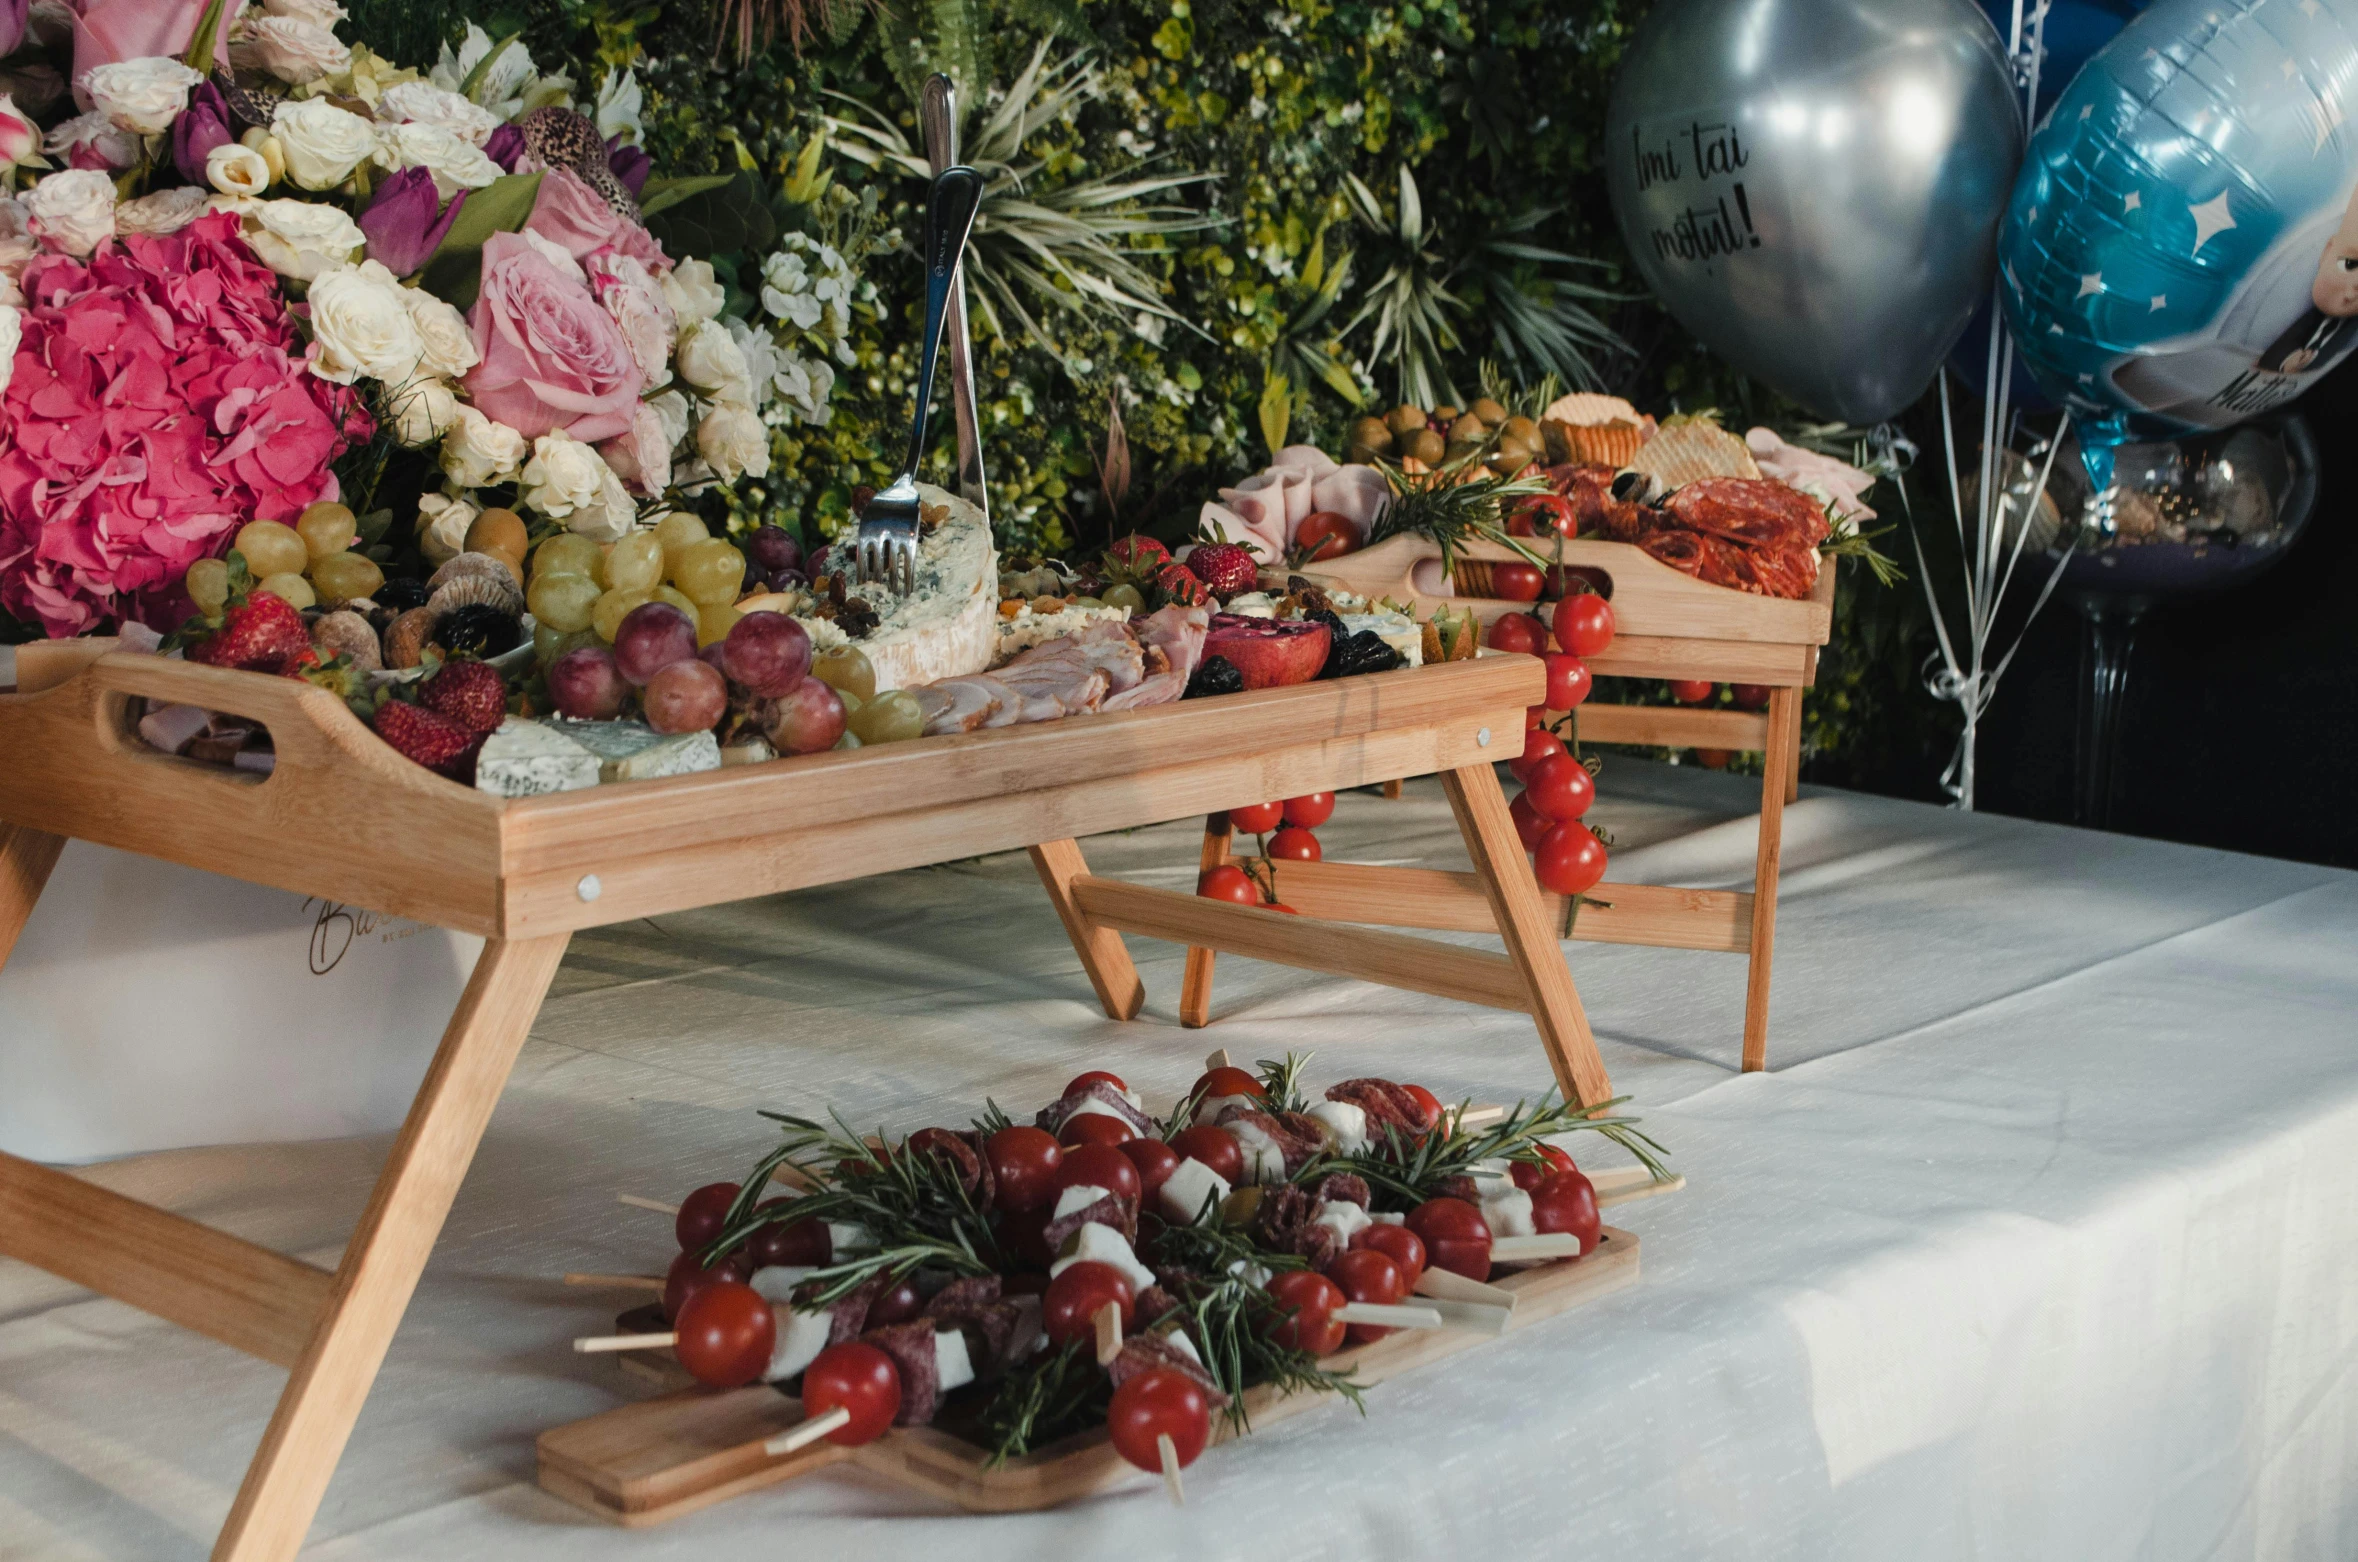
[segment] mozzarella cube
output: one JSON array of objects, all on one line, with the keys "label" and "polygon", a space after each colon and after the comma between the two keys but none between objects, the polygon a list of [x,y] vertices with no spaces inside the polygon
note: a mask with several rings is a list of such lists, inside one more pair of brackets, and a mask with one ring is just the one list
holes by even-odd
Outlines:
[{"label": "mozzarella cube", "polygon": [[976,1379],[963,1333],[953,1328],[936,1332],[937,1391],[945,1393],[971,1383]]},{"label": "mozzarella cube", "polygon": [[771,1302],[783,1304],[791,1300],[793,1291],[814,1271],[808,1266],[766,1266],[752,1273],[749,1283],[756,1292]]},{"label": "mozzarella cube", "polygon": [[1226,1273],[1241,1279],[1249,1286],[1256,1288],[1265,1288],[1273,1275],[1267,1267],[1240,1259],[1229,1264]]},{"label": "mozzarella cube", "polygon": [[1479,1208],[1494,1237],[1528,1236],[1538,1234],[1533,1220],[1531,1196],[1526,1190],[1510,1187],[1484,1195]]},{"label": "mozzarella cube", "polygon": [[1329,1200],[1322,1207],[1313,1224],[1333,1229],[1342,1247],[1349,1248],[1351,1237],[1374,1223],[1364,1207],[1349,1201]]},{"label": "mozzarella cube", "polygon": [[1068,1215],[1076,1215],[1101,1199],[1113,1198],[1111,1189],[1092,1187],[1085,1182],[1075,1184],[1056,1196],[1056,1208],[1048,1213],[1049,1220],[1061,1220]]},{"label": "mozzarella cube", "polygon": [[851,1255],[876,1251],[879,1245],[873,1234],[864,1226],[857,1223],[826,1221],[825,1225],[831,1241],[831,1263]]},{"label": "mozzarella cube", "polygon": [[1397,1213],[1375,1212],[1370,1214],[1369,1219],[1371,1224],[1404,1225],[1406,1218],[1405,1214]]},{"label": "mozzarella cube", "polygon": [[1158,1283],[1154,1273],[1137,1259],[1128,1242],[1117,1229],[1092,1222],[1079,1228],[1071,1242],[1068,1251],[1051,1265],[1051,1279],[1078,1262],[1104,1262],[1125,1274],[1138,1292]]},{"label": "mozzarella cube", "polygon": [[779,1306],[772,1308],[777,1325],[772,1360],[762,1376],[768,1382],[780,1381],[802,1372],[827,1346],[832,1330],[832,1315],[826,1310],[808,1311]]},{"label": "mozzarella cube", "polygon": [[1192,1224],[1210,1216],[1231,1191],[1230,1183],[1207,1166],[1191,1157],[1183,1160],[1161,1187],[1158,1195],[1162,1210],[1168,1218],[1183,1224]]},{"label": "mozzarella cube", "polygon": [[1364,1151],[1369,1143],[1365,1109],[1351,1103],[1330,1101],[1312,1105],[1306,1114],[1325,1125],[1332,1135],[1334,1152],[1341,1155],[1355,1155]]},{"label": "mozzarella cube", "polygon": [[1231,1105],[1241,1106],[1252,1110],[1262,1110],[1266,1104],[1263,1098],[1250,1095],[1238,1094],[1207,1096],[1197,1104],[1192,1121],[1201,1124],[1216,1124],[1220,1113]]},{"label": "mozzarella cube", "polygon": [[1199,1367],[1203,1366],[1202,1358],[1191,1340],[1182,1329],[1173,1329],[1163,1336],[1174,1349],[1196,1363]]},{"label": "mozzarella cube", "polygon": [[1095,1096],[1090,1096],[1080,1100],[1066,1117],[1067,1122],[1079,1117],[1089,1115],[1102,1115],[1110,1117],[1128,1127],[1134,1127],[1133,1120],[1115,1106]]},{"label": "mozzarella cube", "polygon": [[1284,1149],[1277,1141],[1257,1125],[1247,1121],[1240,1120],[1220,1126],[1238,1141],[1244,1152],[1244,1181],[1248,1183],[1275,1183],[1284,1181],[1286,1173]]}]

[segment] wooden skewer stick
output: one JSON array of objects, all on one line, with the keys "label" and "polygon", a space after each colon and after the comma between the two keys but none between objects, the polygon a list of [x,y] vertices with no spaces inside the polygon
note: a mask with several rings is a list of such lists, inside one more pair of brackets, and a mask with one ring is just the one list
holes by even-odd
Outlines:
[{"label": "wooden skewer stick", "polygon": [[1119,1302],[1109,1300],[1094,1316],[1097,1358],[1101,1366],[1110,1365],[1121,1352],[1124,1342]]},{"label": "wooden skewer stick", "polygon": [[1503,1335],[1510,1326],[1512,1315],[1510,1308],[1485,1303],[1428,1297],[1422,1305],[1439,1314],[1445,1325],[1493,1336]]},{"label": "wooden skewer stick", "polygon": [[852,1414],[847,1407],[838,1406],[769,1439],[764,1444],[764,1452],[773,1457],[795,1452],[849,1423]]},{"label": "wooden skewer stick", "polygon": [[782,1161],[771,1173],[771,1180],[788,1186],[805,1193],[816,1191],[819,1185],[800,1168]]},{"label": "wooden skewer stick", "polygon": [[1463,1129],[1482,1125],[1503,1119],[1508,1113],[1508,1108],[1501,1105],[1471,1105],[1455,1114],[1454,1122],[1456,1128]]},{"label": "wooden skewer stick", "polygon": [[1213,1051],[1206,1057],[1206,1071],[1232,1066],[1229,1052],[1224,1048]]},{"label": "wooden skewer stick", "polygon": [[573,1340],[573,1347],[577,1353],[604,1353],[673,1347],[678,1343],[677,1331],[666,1331],[659,1333],[649,1333],[578,1337]]},{"label": "wooden skewer stick", "polygon": [[627,1206],[676,1217],[679,1206],[633,1194],[623,1193],[617,1195],[618,1202]]},{"label": "wooden skewer stick", "polygon": [[1581,1249],[1580,1239],[1573,1233],[1550,1233],[1541,1235],[1494,1238],[1490,1248],[1493,1261],[1524,1262],[1577,1256]]},{"label": "wooden skewer stick", "polygon": [[566,1286],[624,1289],[640,1289],[662,1292],[666,1286],[666,1280],[659,1276],[601,1273],[568,1272],[562,1278]]},{"label": "wooden skewer stick", "polygon": [[1180,1465],[1174,1441],[1169,1433],[1158,1434],[1157,1445],[1165,1486],[1175,1506],[1185,1506],[1185,1498]]},{"label": "wooden skewer stick", "polygon": [[1349,1303],[1333,1311],[1332,1317],[1346,1324],[1407,1328],[1439,1328],[1444,1326],[1445,1320],[1439,1311],[1431,1307],[1364,1303]]},{"label": "wooden skewer stick", "polygon": [[1445,1300],[1476,1303],[1498,1307],[1511,1312],[1516,1300],[1516,1293],[1507,1289],[1472,1280],[1455,1272],[1429,1266],[1420,1275],[1413,1288],[1417,1294]]}]

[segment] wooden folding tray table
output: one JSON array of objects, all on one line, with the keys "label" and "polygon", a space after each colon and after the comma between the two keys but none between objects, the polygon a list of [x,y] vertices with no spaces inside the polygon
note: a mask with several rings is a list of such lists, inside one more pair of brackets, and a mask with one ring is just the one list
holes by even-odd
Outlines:
[{"label": "wooden folding tray table", "polygon": [[[247,1562],[295,1556],[570,936],[579,929],[1026,846],[1108,1016],[1135,1018],[1144,992],[1118,933],[1125,930],[1532,1014],[1556,1080],[1571,1100],[1599,1106],[1610,1086],[1491,765],[1519,749],[1525,708],[1542,696],[1544,672],[1535,658],[1498,657],[509,801],[442,779],[395,754],[330,693],[299,681],[234,672],[77,641],[20,649],[18,690],[0,701],[0,961],[19,935],[68,837],[484,936],[487,941],[338,1268],[323,1270],[18,1157],[0,1154],[0,1251],[292,1370],[212,1554]],[[1475,866],[1462,880],[1506,945],[1503,956],[1090,876],[1074,837],[1311,792],[1439,772]],[[272,733],[277,768],[264,777],[153,751],[135,731],[139,699],[196,705],[257,720]]]}]

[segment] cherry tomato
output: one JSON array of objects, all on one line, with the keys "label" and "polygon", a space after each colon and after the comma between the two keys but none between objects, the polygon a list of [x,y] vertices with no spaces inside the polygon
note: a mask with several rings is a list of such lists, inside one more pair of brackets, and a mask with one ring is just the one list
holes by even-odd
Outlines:
[{"label": "cherry tomato", "polygon": [[1674,680],[1669,685],[1671,694],[1677,702],[1687,704],[1701,704],[1711,700],[1716,686],[1708,680]]},{"label": "cherry tomato", "polygon": [[1058,1135],[1060,1143],[1067,1147],[1090,1146],[1108,1148],[1120,1145],[1136,1135],[1127,1122],[1103,1113],[1089,1113],[1068,1118]]},{"label": "cherry tomato", "polygon": [[713,1283],[724,1281],[741,1283],[749,1279],[752,1267],[744,1250],[739,1250],[724,1257],[708,1269],[700,1265],[696,1251],[686,1249],[674,1259],[667,1273],[661,1308],[667,1320],[676,1322],[684,1306],[700,1290]]},{"label": "cherry tomato", "polygon": [[1435,1094],[1421,1085],[1407,1084],[1401,1087],[1419,1103],[1428,1119],[1437,1125],[1441,1123],[1444,1109],[1443,1104]]},{"label": "cherry tomato", "polygon": [[925,1299],[911,1278],[903,1277],[879,1293],[871,1302],[863,1328],[872,1329],[908,1321],[922,1315]]},{"label": "cherry tomato", "polygon": [[1315,835],[1308,829],[1289,826],[1276,832],[1268,841],[1267,854],[1272,860],[1321,861],[1321,849]]},{"label": "cherry tomato", "polygon": [[1545,726],[1546,709],[1543,704],[1526,707],[1526,731],[1536,730]]},{"label": "cherry tomato", "polygon": [[1484,638],[1487,645],[1498,650],[1536,654],[1546,645],[1546,628],[1537,617],[1528,613],[1506,613],[1493,622]]},{"label": "cherry tomato", "polygon": [[1527,730],[1525,745],[1521,756],[1509,762],[1509,770],[1516,780],[1527,785],[1533,768],[1549,756],[1566,752],[1566,744],[1555,734],[1541,728]]},{"label": "cherry tomato", "polygon": [[1566,753],[1546,758],[1534,768],[1523,794],[1538,813],[1556,821],[1576,820],[1583,816],[1594,802],[1595,790],[1593,778],[1580,760]]},{"label": "cherry tomato", "polygon": [[1538,525],[1528,513],[1518,512],[1508,518],[1505,528],[1507,535],[1515,537],[1534,537],[1538,535]]},{"label": "cherry tomato", "polygon": [[1126,1141],[1116,1148],[1132,1162],[1139,1181],[1142,1202],[1152,1198],[1180,1163],[1181,1155],[1169,1145],[1158,1139],[1142,1136]]},{"label": "cherry tomato", "polygon": [[1565,895],[1583,894],[1602,880],[1609,856],[1602,842],[1586,826],[1577,821],[1565,821],[1553,828],[1536,849],[1534,871],[1540,886],[1554,893]]},{"label": "cherry tomato", "polygon": [[1491,1231],[1477,1207],[1461,1199],[1442,1197],[1426,1201],[1409,1214],[1405,1225],[1424,1242],[1432,1266],[1486,1282],[1490,1271]]},{"label": "cherry tomato", "polygon": [[1146,1471],[1161,1472],[1160,1439],[1169,1437],[1178,1466],[1188,1466],[1201,1454],[1210,1434],[1210,1405],[1201,1385],[1186,1373],[1172,1368],[1158,1368],[1135,1374],[1114,1392],[1107,1414],[1107,1429],[1111,1442],[1125,1460]]},{"label": "cherry tomato", "polygon": [[1695,752],[1697,764],[1703,768],[1716,771],[1725,770],[1733,759],[1733,750],[1714,748],[1697,748]]},{"label": "cherry tomato", "polygon": [[1200,1099],[1229,1096],[1248,1096],[1265,1099],[1266,1090],[1258,1076],[1240,1067],[1225,1066],[1209,1070],[1198,1078],[1190,1092]]},{"label": "cherry tomato", "polygon": [[1126,1198],[1135,1206],[1141,1201],[1144,1191],[1137,1166],[1121,1149],[1098,1144],[1072,1146],[1065,1154],[1055,1176],[1055,1185],[1059,1193],[1070,1187],[1089,1186],[1101,1188]]},{"label": "cherry tomato", "polygon": [[1740,709],[1754,710],[1764,708],[1769,702],[1772,692],[1771,686],[1738,683],[1731,685],[1731,692],[1735,703]]},{"label": "cherry tomato", "polygon": [[1209,1124],[1200,1124],[1180,1131],[1169,1140],[1171,1149],[1184,1159],[1194,1159],[1232,1185],[1241,1180],[1244,1168],[1242,1148],[1236,1138],[1225,1130]]},{"label": "cherry tomato", "polygon": [[682,1202],[675,1218],[675,1233],[679,1246],[684,1250],[704,1248],[721,1235],[727,1212],[740,1191],[737,1183],[713,1183],[697,1188]]},{"label": "cherry tomato", "polygon": [[1002,1210],[1026,1211],[1051,1204],[1055,1193],[1053,1178],[1063,1153],[1053,1136],[1034,1126],[1012,1126],[992,1134],[984,1145],[996,1186],[996,1201]]},{"label": "cherry tomato", "polygon": [[1539,599],[1545,581],[1541,567],[1526,562],[1513,561],[1493,563],[1490,573],[1492,591],[1496,599],[1533,603]]},{"label": "cherry tomato", "polygon": [[1545,1163],[1517,1160],[1510,1165],[1510,1176],[1516,1186],[1526,1191],[1534,1190],[1549,1177],[1558,1173],[1578,1170],[1573,1158],[1558,1146],[1547,1144],[1535,1146]]},{"label": "cherry tomato", "polygon": [[1302,1349],[1315,1356],[1324,1356],[1341,1347],[1346,1327],[1331,1315],[1347,1301],[1343,1292],[1333,1281],[1311,1270],[1288,1270],[1273,1276],[1266,1289],[1280,1313],[1293,1314],[1271,1325],[1270,1336],[1281,1345]]},{"label": "cherry tomato", "polygon": [[[767,1223],[755,1229],[741,1250],[752,1270],[774,1266],[818,1267],[832,1261],[831,1236],[823,1220],[805,1219]],[[790,1205],[793,1200],[774,1198],[757,1207],[757,1213]]]},{"label": "cherry tomato", "polygon": [[1568,537],[1575,535],[1577,528],[1577,515],[1569,501],[1562,496],[1551,493],[1531,496],[1517,507],[1513,519],[1523,521],[1529,529],[1524,535],[1561,535]]},{"label": "cherry tomato", "polygon": [[1135,1312],[1135,1290],[1129,1277],[1114,1267],[1094,1260],[1072,1264],[1051,1280],[1042,1298],[1042,1327],[1051,1341],[1060,1345],[1093,1336],[1095,1318],[1109,1301],[1118,1304],[1125,1333],[1129,1329]]},{"label": "cherry tomato", "polygon": [[1555,822],[1538,812],[1532,805],[1527,792],[1518,792],[1510,804],[1510,816],[1515,826],[1518,836],[1527,852],[1535,851],[1547,832],[1554,827]]},{"label": "cherry tomato", "polygon": [[1201,873],[1197,894],[1201,896],[1223,900],[1242,905],[1259,905],[1261,900],[1260,888],[1242,869],[1231,864],[1223,864]]},{"label": "cherry tomato", "polygon": [[1285,824],[1311,830],[1325,823],[1334,814],[1336,803],[1335,794],[1329,790],[1288,799],[1282,804]]},{"label": "cherry tomato", "polygon": [[1037,1208],[1024,1211],[1001,1211],[998,1232],[1001,1249],[1032,1268],[1043,1271],[1052,1264],[1056,1255],[1048,1249],[1045,1240],[1045,1230],[1053,1206],[1044,1204]]},{"label": "cherry tomato", "polygon": [[1305,517],[1295,532],[1293,542],[1307,562],[1342,556],[1357,550],[1363,543],[1364,535],[1358,523],[1347,516],[1331,511],[1316,511]]},{"label": "cherry tomato", "polygon": [[1377,1223],[1361,1229],[1351,1240],[1351,1248],[1365,1248],[1383,1253],[1392,1259],[1402,1275],[1403,1295],[1410,1293],[1426,1268],[1426,1250],[1421,1238],[1403,1224]]},{"label": "cherry tomato", "polygon": [[1564,597],[1556,607],[1553,625],[1558,643],[1565,650],[1587,658],[1606,651],[1614,638],[1615,622],[1613,611],[1607,599],[1593,591]]},{"label": "cherry tomato", "polygon": [[696,1290],[687,1300],[674,1324],[678,1335],[675,1350],[681,1365],[702,1383],[725,1389],[757,1381],[772,1359],[777,1324],[771,1303],[747,1285],[737,1281],[713,1281]]},{"label": "cherry tomato", "polygon": [[[1550,709],[1573,709],[1583,704],[1593,690],[1593,676],[1584,659],[1567,653],[1550,653],[1549,678],[1547,704]],[[1559,658],[1569,665],[1562,667],[1556,665]]]},{"label": "cherry tomato", "polygon": [[1531,1192],[1533,1226],[1539,1233],[1566,1233],[1578,1235],[1582,1257],[1595,1250],[1601,1231],[1601,1216],[1591,1181],[1576,1170],[1556,1171]]},{"label": "cherry tomato", "polygon": [[[1375,1249],[1362,1247],[1349,1250],[1336,1257],[1325,1272],[1351,1302],[1385,1305],[1398,1304],[1407,1291],[1400,1267],[1389,1255]],[[1394,1332],[1391,1326],[1356,1324],[1347,1326],[1347,1341],[1357,1344],[1370,1343]]]},{"label": "cherry tomato", "polygon": [[1091,1070],[1075,1076],[1064,1088],[1063,1097],[1068,1097],[1086,1090],[1092,1085],[1102,1083],[1119,1092],[1127,1090],[1126,1083],[1120,1076],[1107,1071]]},{"label": "cherry tomato", "polygon": [[1228,810],[1228,819],[1233,829],[1250,834],[1264,834],[1276,828],[1283,820],[1285,804],[1281,801],[1271,801]]},{"label": "cherry tomato", "polygon": [[857,1446],[874,1440],[888,1430],[900,1412],[902,1393],[898,1369],[890,1356],[875,1347],[855,1342],[825,1348],[805,1369],[802,1381],[802,1399],[806,1416],[815,1418],[840,1407],[850,1412],[851,1420],[826,1436],[828,1440],[843,1446]]}]

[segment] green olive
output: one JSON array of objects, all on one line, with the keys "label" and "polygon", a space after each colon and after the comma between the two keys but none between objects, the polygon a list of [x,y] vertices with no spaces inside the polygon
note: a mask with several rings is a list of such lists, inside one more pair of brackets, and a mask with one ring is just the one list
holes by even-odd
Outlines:
[{"label": "green olive", "polygon": [[1373,417],[1363,417],[1352,423],[1348,436],[1349,442],[1354,446],[1373,453],[1382,453],[1390,450],[1394,442],[1393,432],[1383,420]]},{"label": "green olive", "polygon": [[1428,421],[1424,411],[1404,404],[1393,408],[1384,420],[1392,434],[1396,436],[1407,436],[1425,428]]},{"label": "green olive", "polygon": [[1469,409],[1472,414],[1482,419],[1485,424],[1495,426],[1507,421],[1508,415],[1505,408],[1492,398],[1484,397],[1476,400]]},{"label": "green olive", "polygon": [[1444,459],[1446,443],[1441,434],[1429,428],[1417,430],[1404,444],[1404,454],[1429,466],[1437,464]]},{"label": "green olive", "polygon": [[1263,1196],[1263,1190],[1257,1186],[1246,1186],[1234,1190],[1222,1202],[1219,1208],[1219,1218],[1223,1224],[1241,1227],[1250,1224],[1256,1215]]}]

